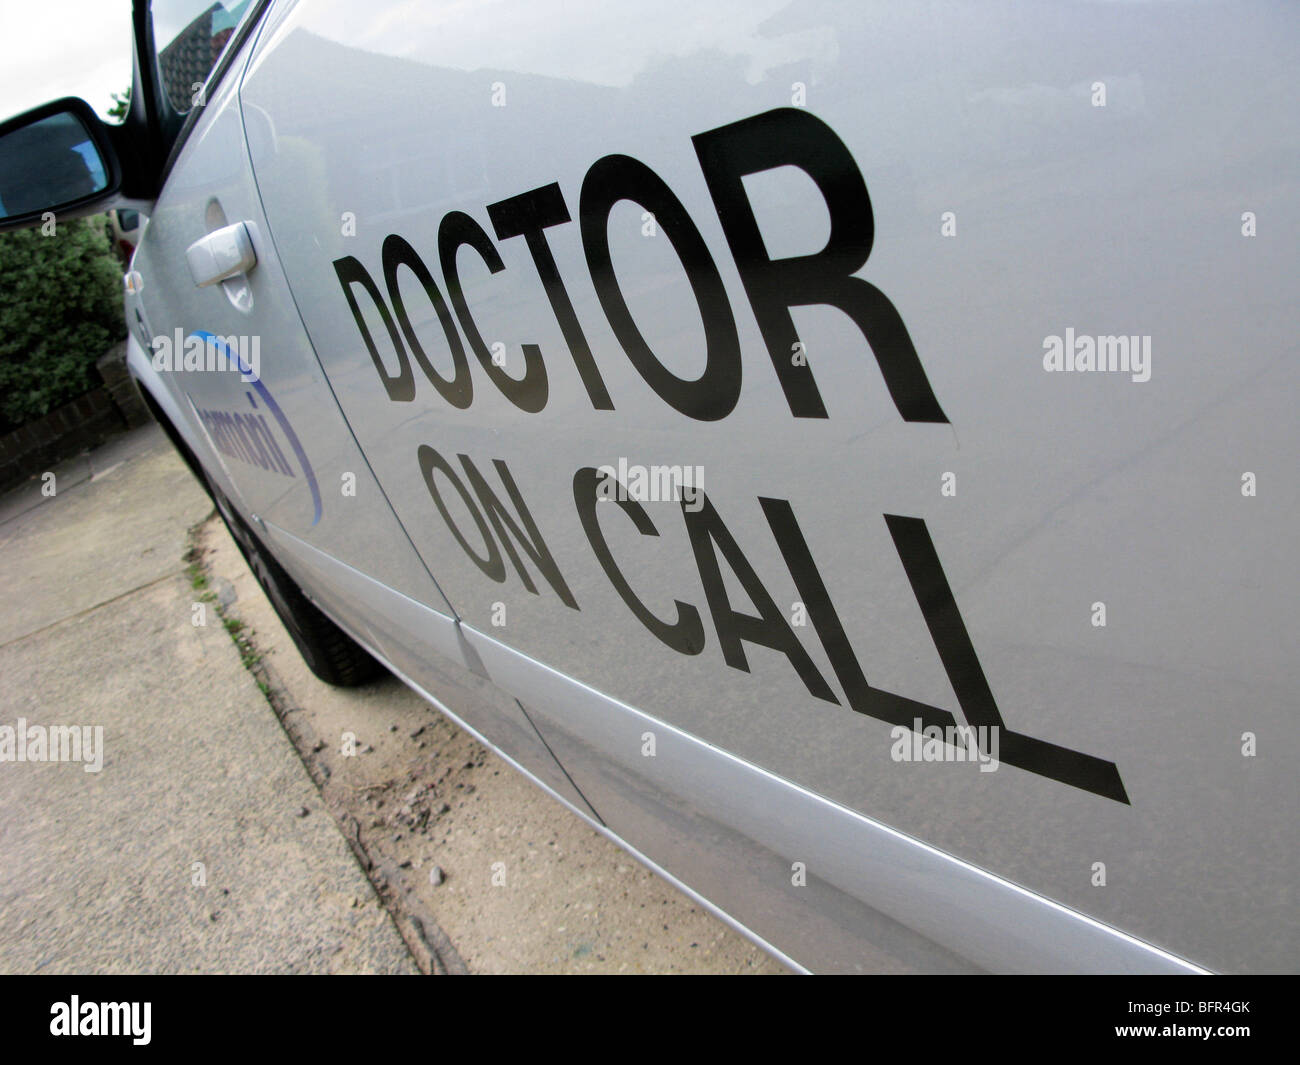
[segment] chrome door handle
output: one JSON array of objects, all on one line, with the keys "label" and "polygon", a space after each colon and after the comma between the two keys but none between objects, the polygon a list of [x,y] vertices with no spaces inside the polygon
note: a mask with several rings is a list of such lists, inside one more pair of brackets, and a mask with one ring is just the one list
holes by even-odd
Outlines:
[{"label": "chrome door handle", "polygon": [[211,232],[190,245],[186,252],[189,268],[196,286],[205,287],[249,271],[256,265],[257,259],[247,225],[243,222],[237,222]]}]

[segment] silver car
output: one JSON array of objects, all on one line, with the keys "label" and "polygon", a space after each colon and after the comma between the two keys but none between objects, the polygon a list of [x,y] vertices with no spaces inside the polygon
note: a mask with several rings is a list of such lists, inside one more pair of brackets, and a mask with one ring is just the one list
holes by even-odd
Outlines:
[{"label": "silver car", "polygon": [[0,194],[6,227],[119,205],[149,216],[126,278],[131,370],[158,419],[207,487],[313,671],[343,685],[389,670],[438,705],[432,662],[490,681],[495,696],[456,718],[554,796],[792,967],[819,971],[1262,972],[1296,968],[1297,534],[1300,138],[1299,23],[1294,5],[976,4],[641,2],[623,4],[157,0],[136,5],[133,107],[123,127],[104,127],[80,101],[60,101],[0,127]]}]

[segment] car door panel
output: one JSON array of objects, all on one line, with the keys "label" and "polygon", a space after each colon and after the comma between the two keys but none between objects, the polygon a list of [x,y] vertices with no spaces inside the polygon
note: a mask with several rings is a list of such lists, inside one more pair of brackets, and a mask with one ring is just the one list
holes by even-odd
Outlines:
[{"label": "car door panel", "polygon": [[[136,355],[137,372],[164,400],[167,416],[177,418],[209,473],[254,526],[306,593],[390,666],[429,688],[448,685],[459,667],[457,716],[568,801],[590,812],[515,702],[493,693],[467,670],[455,617],[389,507],[339,410],[307,339],[265,223],[248,157],[238,91],[240,64],[223,79],[175,161],[132,265],[139,279],[140,322],[152,351]],[[232,285],[197,286],[186,264],[186,250],[208,232],[237,221],[246,223],[256,254],[256,265]]]}]

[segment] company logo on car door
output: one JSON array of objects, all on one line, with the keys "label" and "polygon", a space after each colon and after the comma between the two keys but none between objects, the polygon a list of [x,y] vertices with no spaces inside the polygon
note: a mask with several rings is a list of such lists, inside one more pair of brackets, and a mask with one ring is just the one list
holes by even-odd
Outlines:
[{"label": "company logo on car door", "polygon": [[251,388],[245,392],[249,405],[248,411],[199,407],[187,392],[187,397],[217,450],[224,456],[268,472],[293,478],[300,472],[305,478],[312,498],[314,527],[322,516],[322,498],[312,466],[288,419],[252,366],[245,362],[240,352],[212,333],[199,330],[190,335],[218,350]]},{"label": "company logo on car door", "polygon": [[[872,357],[900,417],[908,423],[948,422],[900,315],[886,294],[858,275],[873,249],[874,219],[865,181],[846,145],[828,125],[806,111],[783,107],[691,137],[696,155],[791,418],[827,418],[827,409],[791,316],[792,307],[830,305],[849,317],[863,336],[862,358]],[[680,200],[653,169],[628,155],[607,155],[590,166],[578,192],[578,221],[586,264],[605,316],[629,361],[663,402],[690,419],[725,420],[741,397],[742,357],[734,313],[712,252]],[[524,344],[524,376],[511,377],[494,361],[465,299],[455,261],[461,247],[472,248],[495,275],[506,268],[491,236],[467,213],[452,210],[440,222],[434,255],[442,273],[442,288],[420,252],[396,232],[383,240],[380,266],[386,294],[363,262],[349,255],[332,262],[348,306],[389,401],[401,404],[416,398],[415,369],[453,408],[470,408],[475,386],[465,348],[467,342],[488,381],[522,412],[539,413],[549,399],[546,363],[539,345]],[[1119,802],[1130,801],[1114,763],[1006,728],[923,518],[886,514],[882,518],[968,725],[1000,732],[1001,761]],[[707,609],[726,665],[748,673],[746,642],[783,653],[812,696],[837,705],[842,701],[809,655],[711,500],[701,491],[682,501],[681,513]],[[464,552],[489,579],[502,584],[509,579],[502,551],[530,593],[541,594],[516,549],[521,548],[567,608],[580,610],[505,460],[491,459],[509,507],[470,455],[457,454],[461,472],[433,446],[420,445],[414,456],[437,511]],[[706,338],[705,371],[693,381],[675,376],[652,350],[630,312],[612,266],[607,228],[612,208],[625,199],[650,211],[678,254],[699,307]],[[870,685],[844,628],[789,500],[759,497],[758,502],[850,709],[896,726],[951,729],[953,713]],[[593,409],[616,410],[547,241],[546,230],[573,221],[563,191],[554,182],[486,206],[498,242],[522,236]],[[661,642],[684,656],[699,655],[708,642],[699,606],[677,598],[673,619],[654,614],[629,584],[602,533],[600,515],[616,512],[596,504],[611,497],[643,537],[660,535],[647,510],[627,492],[608,494],[608,473],[591,466],[573,472],[574,513],[595,558],[628,610]],[[798,167],[814,181],[830,217],[830,237],[817,253],[777,259],[768,256],[743,178],[782,166]],[[401,267],[409,268],[435,310],[454,365],[450,379],[435,371],[406,310],[397,278]],[[398,357],[396,372],[385,367],[362,313],[358,298],[370,299]],[[758,615],[737,612],[727,598],[723,562],[748,595]],[[468,536],[454,522],[442,494],[449,488],[459,496],[475,522]]]}]

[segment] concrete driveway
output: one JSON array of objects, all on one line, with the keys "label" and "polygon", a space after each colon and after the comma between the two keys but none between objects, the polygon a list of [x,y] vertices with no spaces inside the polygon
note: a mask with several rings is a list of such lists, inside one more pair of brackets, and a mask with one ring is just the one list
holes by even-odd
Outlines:
[{"label": "concrete driveway", "polygon": [[[10,973],[417,972],[412,958],[332,819],[323,812],[316,789],[215,614],[193,625],[195,595],[185,571],[186,529],[209,514],[212,506],[156,427],[151,425],[57,469],[52,498],[30,485],[0,502],[0,758],[8,729],[25,723],[27,744],[15,740],[0,768],[0,971]],[[55,726],[83,726],[81,761],[40,761],[37,740]],[[77,754],[66,733],[58,754]]]}]

